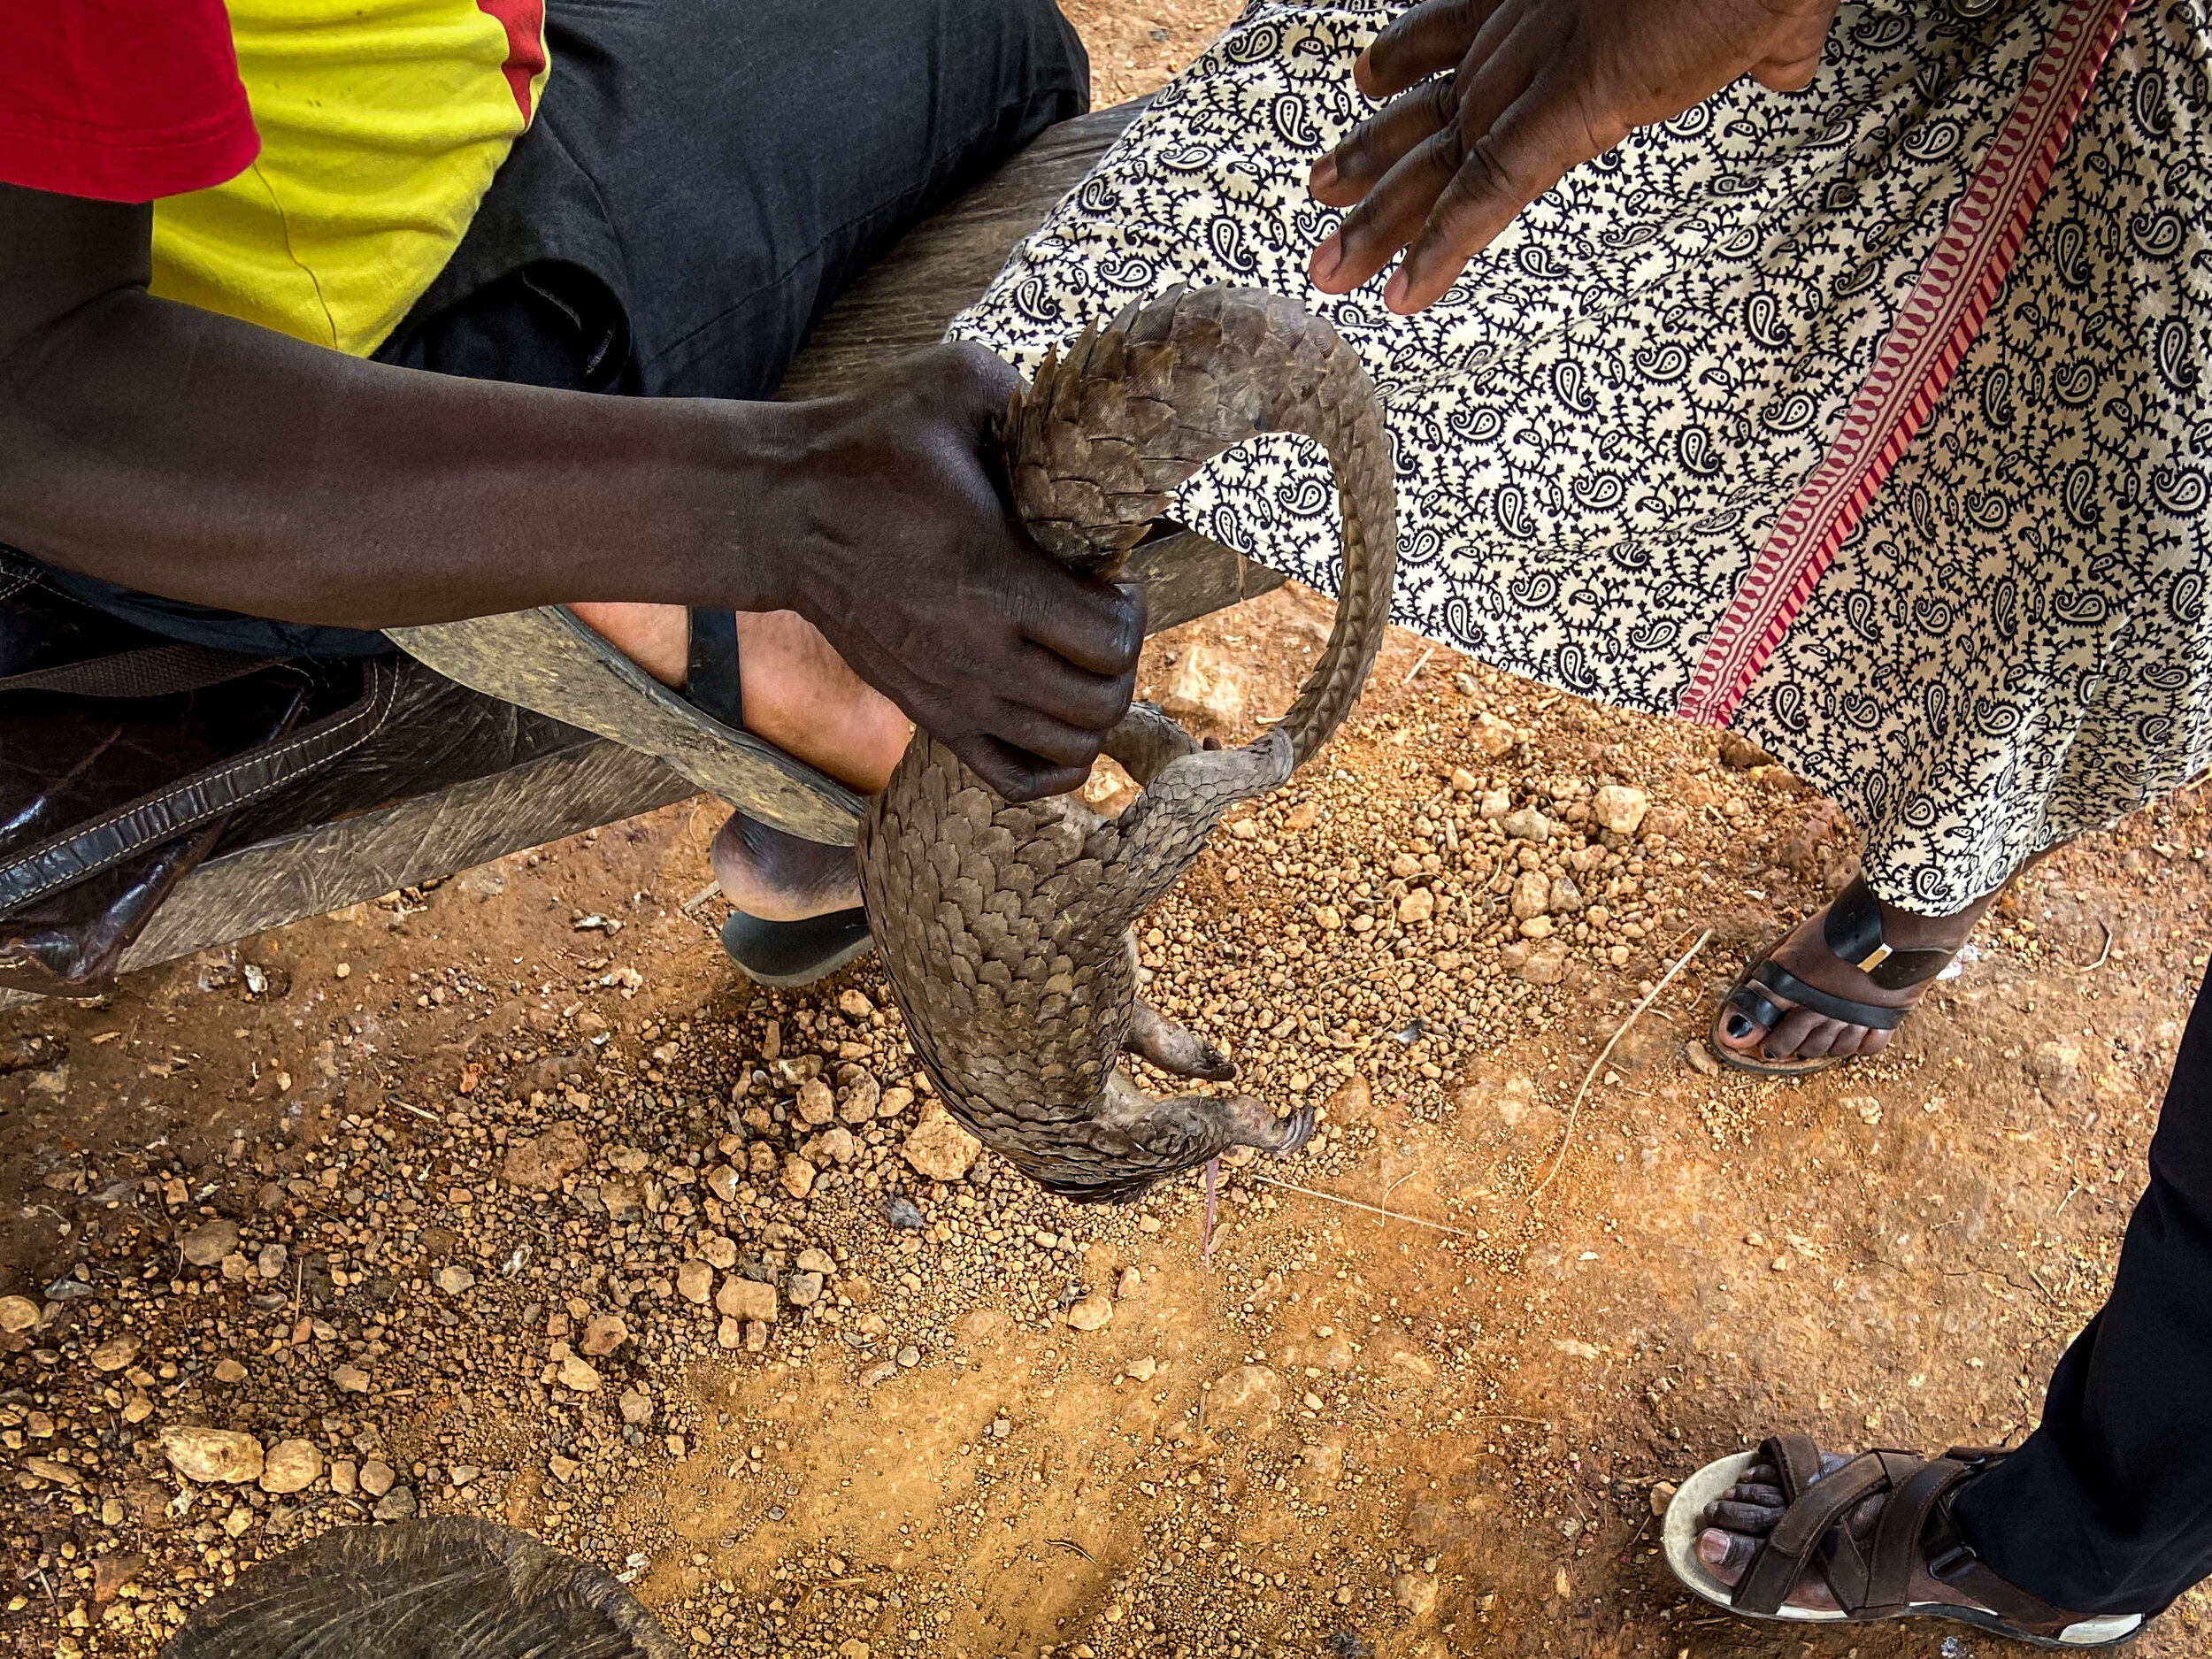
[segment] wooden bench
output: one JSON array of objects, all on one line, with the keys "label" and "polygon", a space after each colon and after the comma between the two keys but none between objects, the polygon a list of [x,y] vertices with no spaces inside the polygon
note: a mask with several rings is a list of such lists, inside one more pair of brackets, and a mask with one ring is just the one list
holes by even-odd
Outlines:
[{"label": "wooden bench", "polygon": [[[123,959],[127,972],[441,876],[692,796],[694,787],[658,762],[541,716],[480,696],[405,660],[393,714],[381,736],[293,796],[235,825],[217,853],[186,878]],[[908,235],[830,309],[778,391],[788,400],[847,390],[888,356],[936,342],[955,312],[980,296],[1013,248],[1083,176],[1142,107],[1141,99],[1051,128],[998,173]],[[1280,585],[1284,578],[1196,536],[1176,536],[1147,546],[1133,575],[1147,583],[1149,626],[1155,633]],[[848,810],[851,797],[824,780]],[[0,1007],[25,999],[0,992]]]}]

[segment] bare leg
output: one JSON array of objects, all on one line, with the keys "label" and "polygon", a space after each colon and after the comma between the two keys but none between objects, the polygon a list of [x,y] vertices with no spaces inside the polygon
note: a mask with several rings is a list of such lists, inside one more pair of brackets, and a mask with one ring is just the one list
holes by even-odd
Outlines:
[{"label": "bare leg", "polygon": [[[814,627],[793,611],[737,614],[742,695],[746,726],[753,734],[864,793],[879,791],[904,752],[912,727],[896,706],[855,675]],[[662,683],[680,690],[685,683],[688,660],[689,615],[683,607],[625,603],[578,603],[570,608],[583,621]]]}]

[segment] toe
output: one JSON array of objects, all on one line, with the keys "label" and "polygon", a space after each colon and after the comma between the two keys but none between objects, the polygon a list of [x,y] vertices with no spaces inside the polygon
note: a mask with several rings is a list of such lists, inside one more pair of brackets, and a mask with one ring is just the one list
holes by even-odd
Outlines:
[{"label": "toe", "polygon": [[1704,1517],[1711,1528],[1732,1533],[1763,1537],[1771,1532],[1784,1511],[1779,1506],[1722,1501],[1709,1506]]},{"label": "toe", "polygon": [[1755,1053],[1766,1035],[1766,1028],[1750,1018],[1733,1006],[1724,1009],[1716,1025],[1713,1037],[1717,1044],[1732,1051],[1747,1055]]},{"label": "toe", "polygon": [[1696,1547],[1699,1559],[1717,1579],[1732,1587],[1740,1581],[1760,1548],[1759,1540],[1717,1528],[1708,1528],[1699,1535]]},{"label": "toe", "polygon": [[1786,1060],[1802,1055],[1801,1045],[1812,1031],[1824,1022],[1823,1017],[1807,1009],[1793,1008],[1787,1011],[1761,1045],[1762,1056],[1771,1061]]},{"label": "toe", "polygon": [[1786,1498],[1779,1486],[1770,1481],[1764,1482],[1744,1480],[1729,1488],[1722,1494],[1721,1502],[1754,1504],[1778,1509],[1785,1507]]}]

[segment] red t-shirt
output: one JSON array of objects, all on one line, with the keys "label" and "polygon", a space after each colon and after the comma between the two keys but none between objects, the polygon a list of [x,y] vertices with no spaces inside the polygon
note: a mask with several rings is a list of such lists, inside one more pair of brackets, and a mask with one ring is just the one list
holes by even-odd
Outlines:
[{"label": "red t-shirt", "polygon": [[208,188],[234,177],[256,158],[259,142],[236,63],[230,23],[222,0],[0,0],[0,182],[69,196],[138,203]]}]

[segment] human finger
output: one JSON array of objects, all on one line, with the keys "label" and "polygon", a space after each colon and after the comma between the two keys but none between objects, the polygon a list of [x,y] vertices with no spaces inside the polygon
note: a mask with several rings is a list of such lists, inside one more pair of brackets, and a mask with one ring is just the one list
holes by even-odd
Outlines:
[{"label": "human finger", "polygon": [[1078,765],[1055,764],[988,734],[975,732],[948,742],[948,747],[1002,798],[1017,804],[1071,791],[1081,787],[1091,772],[1089,762]]},{"label": "human finger", "polygon": [[1403,91],[1432,75],[1460,65],[1494,17],[1509,4],[1517,12],[1520,0],[1424,0],[1386,25],[1355,62],[1354,73],[1356,88],[1370,98],[1386,97]]},{"label": "human finger", "polygon": [[1016,602],[1018,624],[1023,638],[1093,675],[1116,677],[1133,670],[1142,647],[1146,616],[1144,591],[1139,583],[1114,585],[1075,576],[1041,554],[1031,553],[1027,583]]},{"label": "human finger", "polygon": [[1770,89],[1781,92],[1796,92],[1804,90],[1811,85],[1817,73],[1822,59],[1821,48],[1816,44],[1810,54],[1771,58],[1753,66],[1748,72],[1752,79]]},{"label": "human finger", "polygon": [[1054,719],[1081,730],[1102,733],[1112,728],[1126,712],[1134,691],[1137,671],[1134,662],[1119,675],[1093,674],[1075,667],[1056,654],[1033,645],[1023,649],[1006,683],[1018,690],[1014,701]]},{"label": "human finger", "polygon": [[987,710],[979,723],[985,732],[1016,749],[1021,749],[1054,767],[1089,767],[1094,761],[1103,741],[1104,731],[1086,729],[1056,718],[1012,698],[1002,698]]},{"label": "human finger", "polygon": [[[1351,211],[1336,233],[1317,246],[1310,267],[1314,281],[1326,292],[1345,292],[1374,276],[1393,254],[1416,239],[1449,189],[1465,157],[1466,134],[1483,134],[1557,58],[1557,35],[1563,26],[1550,13],[1499,13],[1493,32],[1501,37],[1479,42],[1453,74],[1440,78],[1399,101],[1430,111],[1425,122],[1410,115],[1388,135],[1406,144],[1401,154],[1388,159],[1388,170]],[[1426,127],[1427,137],[1415,140],[1417,127]]]},{"label": "human finger", "polygon": [[[1466,121],[1431,142],[1440,153],[1433,165],[1455,164],[1424,226],[1408,242],[1406,256],[1385,292],[1386,304],[1402,315],[1418,311],[1440,299],[1465,266],[1530,204],[1553,187],[1570,168],[1599,154],[1617,138],[1593,132],[1578,111],[1562,103],[1555,86],[1540,80],[1482,131]],[[1463,150],[1456,142],[1459,134],[1473,129],[1481,134]]]},{"label": "human finger", "polygon": [[1361,124],[1313,165],[1308,186],[1317,198],[1330,206],[1353,206],[1367,195],[1409,151],[1456,118],[1458,104],[1453,77],[1439,76],[1395,98],[1383,111]]}]

